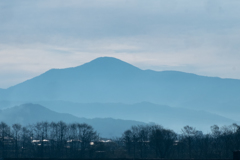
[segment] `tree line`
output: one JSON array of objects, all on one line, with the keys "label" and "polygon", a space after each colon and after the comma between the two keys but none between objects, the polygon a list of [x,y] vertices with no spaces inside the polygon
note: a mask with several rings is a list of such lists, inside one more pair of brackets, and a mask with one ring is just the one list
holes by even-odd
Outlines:
[{"label": "tree line", "polygon": [[240,150],[240,126],[236,124],[220,127],[216,125],[211,127],[211,132],[207,134],[204,134],[193,127],[185,126],[181,131],[181,133],[177,133],[172,130],[163,127],[159,125],[143,125],[133,126],[124,132],[121,137],[117,137],[109,139],[100,137],[93,127],[87,124],[74,123],[68,124],[61,121],[59,122],[41,122],[26,126],[22,126],[19,124],[14,124],[10,126],[3,122],[0,123],[0,157],[7,158],[154,158],[177,159],[190,159],[194,158],[203,159],[228,159],[232,158],[232,152],[236,150]]}]

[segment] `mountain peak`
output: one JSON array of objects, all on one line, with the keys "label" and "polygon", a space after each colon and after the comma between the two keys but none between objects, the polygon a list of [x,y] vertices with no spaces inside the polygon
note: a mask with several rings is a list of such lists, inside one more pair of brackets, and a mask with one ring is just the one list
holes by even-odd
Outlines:
[{"label": "mountain peak", "polygon": [[116,58],[112,57],[100,57],[91,61],[80,66],[78,67],[82,67],[86,69],[86,68],[92,70],[98,70],[113,71],[117,72],[121,70],[123,71],[127,71],[140,70],[140,69],[128,63]]},{"label": "mountain peak", "polygon": [[24,110],[30,112],[28,111],[41,112],[43,110],[49,110],[47,108],[42,106],[42,105],[30,103],[26,103],[24,104],[23,104],[16,106],[12,108],[7,108],[11,110],[11,109],[20,110]]},{"label": "mountain peak", "polygon": [[123,62],[123,61],[114,57],[110,57],[104,56],[106,57],[99,57],[91,61],[91,62],[95,61],[104,62],[110,61],[108,62],[112,61],[111,62],[115,61],[119,61]]}]

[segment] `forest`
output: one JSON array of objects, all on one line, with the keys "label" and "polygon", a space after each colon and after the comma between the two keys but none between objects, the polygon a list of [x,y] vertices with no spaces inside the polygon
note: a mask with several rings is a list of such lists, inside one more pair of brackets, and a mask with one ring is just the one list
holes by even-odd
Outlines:
[{"label": "forest", "polygon": [[25,126],[18,124],[9,125],[3,122],[0,123],[0,157],[5,158],[76,158],[83,159],[89,158],[93,159],[98,158],[153,158],[176,159],[232,159],[232,153],[236,150],[240,150],[240,126],[236,124],[220,127],[216,125],[211,126],[211,132],[206,134],[190,126],[184,126],[179,134],[171,130],[158,125],[144,125],[134,126],[123,132],[121,137],[115,137],[111,138],[101,137],[93,127],[87,124],[74,123],[68,124],[59,120],[59,122],[41,122]]}]

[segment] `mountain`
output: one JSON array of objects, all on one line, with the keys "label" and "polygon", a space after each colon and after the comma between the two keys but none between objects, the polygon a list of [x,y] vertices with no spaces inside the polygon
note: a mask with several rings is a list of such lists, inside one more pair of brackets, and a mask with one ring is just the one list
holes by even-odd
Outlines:
[{"label": "mountain", "polygon": [[154,122],[168,128],[173,129],[176,131],[180,131],[184,126],[188,125],[196,127],[201,130],[206,132],[210,130],[210,126],[215,124],[220,126],[225,125],[231,124],[237,122],[237,121],[217,115],[218,114],[209,113],[205,111],[198,111],[190,109],[170,107],[165,105],[160,105],[147,102],[143,102],[134,104],[112,103],[75,103],[60,101],[53,101],[49,102],[35,102],[47,107],[52,110],[63,113],[68,113],[80,117],[92,118],[99,117],[101,118],[112,117],[119,119],[128,119],[145,122],[145,123]]},{"label": "mountain", "polygon": [[4,89],[1,89],[0,87],[0,95],[2,98],[0,98],[1,99],[2,99],[4,95],[5,94],[6,94]]},{"label": "mountain", "polygon": [[107,118],[92,118],[94,119],[81,118],[74,116],[70,114],[62,113],[58,113],[48,109],[40,105],[34,104],[24,104],[22,105],[2,110],[0,110],[0,121],[6,122],[6,123],[10,125],[15,123],[19,123],[23,125],[26,125],[44,121],[53,122],[63,121],[67,123],[72,123],[76,122],[81,123],[86,123],[94,127],[94,129],[98,131],[99,134],[100,132],[100,136],[109,138],[117,136],[121,136],[122,133],[133,125],[145,125],[146,123],[136,121]]},{"label": "mountain", "polygon": [[60,101],[41,101],[37,102],[33,102],[44,106],[53,111],[61,113],[67,113],[73,115],[77,117],[94,118],[98,117],[99,118],[104,118],[113,117],[117,119],[125,119],[139,121],[147,123],[154,122],[163,126],[174,130],[178,132],[185,126],[188,125],[193,126],[202,131],[206,132],[210,131],[210,126],[215,124],[220,126],[232,124],[237,122],[237,121],[214,114],[203,111],[199,111],[182,108],[176,108],[163,105],[154,104],[147,102],[138,103],[134,104],[112,103],[76,103]]},{"label": "mountain", "polygon": [[[150,70],[142,70],[118,59],[107,57],[102,57],[80,66],[72,68],[62,69],[53,69],[46,72],[39,76],[4,90],[0,94],[0,100],[33,102],[34,101],[65,101],[81,103],[137,103],[145,101],[158,104],[163,104],[174,107],[189,108],[197,110],[203,110],[219,114],[223,116],[228,112],[232,113],[236,112],[237,106],[240,106],[240,80],[230,79],[223,79],[215,77],[208,77],[192,74],[174,71],[163,71],[159,72]],[[222,109],[218,110],[220,106]]]}]

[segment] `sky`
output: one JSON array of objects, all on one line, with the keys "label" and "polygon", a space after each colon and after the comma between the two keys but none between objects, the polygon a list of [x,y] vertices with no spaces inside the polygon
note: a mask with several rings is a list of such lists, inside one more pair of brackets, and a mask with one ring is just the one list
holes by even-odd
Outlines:
[{"label": "sky", "polygon": [[200,75],[215,77],[240,79],[240,0],[141,0],[33,0],[2,0],[0,3],[0,88],[7,88],[14,85],[41,74],[52,68],[64,68],[78,66],[90,61],[98,57],[108,56],[118,58],[134,65],[142,69],[150,69],[158,71],[167,70],[173,70],[194,73]]}]

